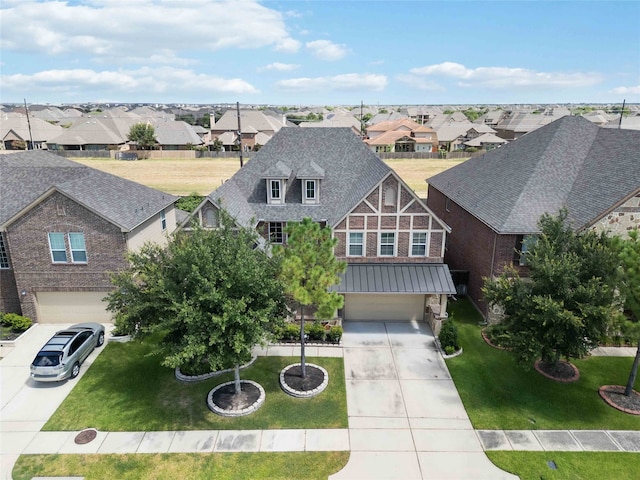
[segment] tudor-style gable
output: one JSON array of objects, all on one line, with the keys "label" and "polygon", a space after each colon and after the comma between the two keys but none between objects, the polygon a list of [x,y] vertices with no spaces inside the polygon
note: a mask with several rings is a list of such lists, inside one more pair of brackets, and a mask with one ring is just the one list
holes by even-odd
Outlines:
[{"label": "tudor-style gable", "polygon": [[338,257],[346,259],[351,263],[368,262],[443,262],[445,240],[448,229],[405,184],[393,171],[370,191],[334,228],[334,235],[338,240],[335,252]]}]

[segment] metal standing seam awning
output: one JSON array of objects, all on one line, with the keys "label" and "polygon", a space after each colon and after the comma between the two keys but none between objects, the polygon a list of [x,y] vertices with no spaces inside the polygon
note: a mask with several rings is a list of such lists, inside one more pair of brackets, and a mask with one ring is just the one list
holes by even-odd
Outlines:
[{"label": "metal standing seam awning", "polygon": [[444,264],[349,264],[346,271],[341,277],[341,283],[330,289],[339,293],[376,293],[399,294],[455,294],[456,290],[448,266]]}]

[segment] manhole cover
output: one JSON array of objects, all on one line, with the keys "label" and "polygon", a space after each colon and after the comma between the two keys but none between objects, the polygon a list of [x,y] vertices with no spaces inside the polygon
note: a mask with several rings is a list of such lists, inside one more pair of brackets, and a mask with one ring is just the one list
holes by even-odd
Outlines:
[{"label": "manhole cover", "polygon": [[95,439],[97,435],[97,431],[94,429],[88,429],[80,432],[75,438],[75,443],[80,445],[82,444],[86,444],[90,442]]}]

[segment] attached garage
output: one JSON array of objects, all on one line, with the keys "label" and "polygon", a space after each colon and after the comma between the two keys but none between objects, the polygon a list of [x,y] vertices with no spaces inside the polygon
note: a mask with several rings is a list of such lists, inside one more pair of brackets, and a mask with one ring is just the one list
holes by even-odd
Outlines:
[{"label": "attached garage", "polygon": [[414,320],[427,320],[429,304],[436,303],[446,312],[446,295],[455,293],[455,289],[447,264],[350,264],[341,279],[341,283],[333,289],[345,296],[345,302],[343,316],[345,320],[401,321]]},{"label": "attached garage", "polygon": [[91,322],[108,323],[112,321],[112,314],[106,310],[106,303],[102,301],[108,292],[36,292],[36,310],[39,323],[74,323]]},{"label": "attached garage", "polygon": [[344,316],[346,320],[384,320],[388,321],[399,320],[423,320],[425,309],[425,295],[421,294],[361,294],[354,293],[345,295],[345,307]]}]

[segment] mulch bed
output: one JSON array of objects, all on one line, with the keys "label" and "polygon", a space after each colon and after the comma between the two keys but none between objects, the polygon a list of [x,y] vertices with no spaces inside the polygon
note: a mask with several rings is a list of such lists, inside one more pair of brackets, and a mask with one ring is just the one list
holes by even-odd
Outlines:
[{"label": "mulch bed", "polygon": [[257,402],[260,397],[260,391],[258,387],[250,383],[241,382],[241,392],[236,395],[234,384],[230,384],[220,388],[213,393],[212,398],[212,402],[222,410],[241,410],[249,407]]},{"label": "mulch bed", "polygon": [[557,363],[543,363],[540,359],[534,363],[534,367],[539,373],[548,378],[558,382],[567,383],[573,382],[578,380],[580,375],[577,367],[570,363],[565,361],[560,361]]},{"label": "mulch bed", "polygon": [[625,387],[616,385],[606,385],[599,388],[599,394],[604,401],[612,407],[629,414],[636,415],[640,415],[640,394],[633,389],[630,396],[624,396]]},{"label": "mulch bed", "polygon": [[288,369],[284,376],[284,383],[292,389],[300,392],[304,392],[316,389],[324,382],[324,373],[317,367],[310,365],[306,365],[306,375],[304,379],[301,375],[301,366],[294,366]]}]

